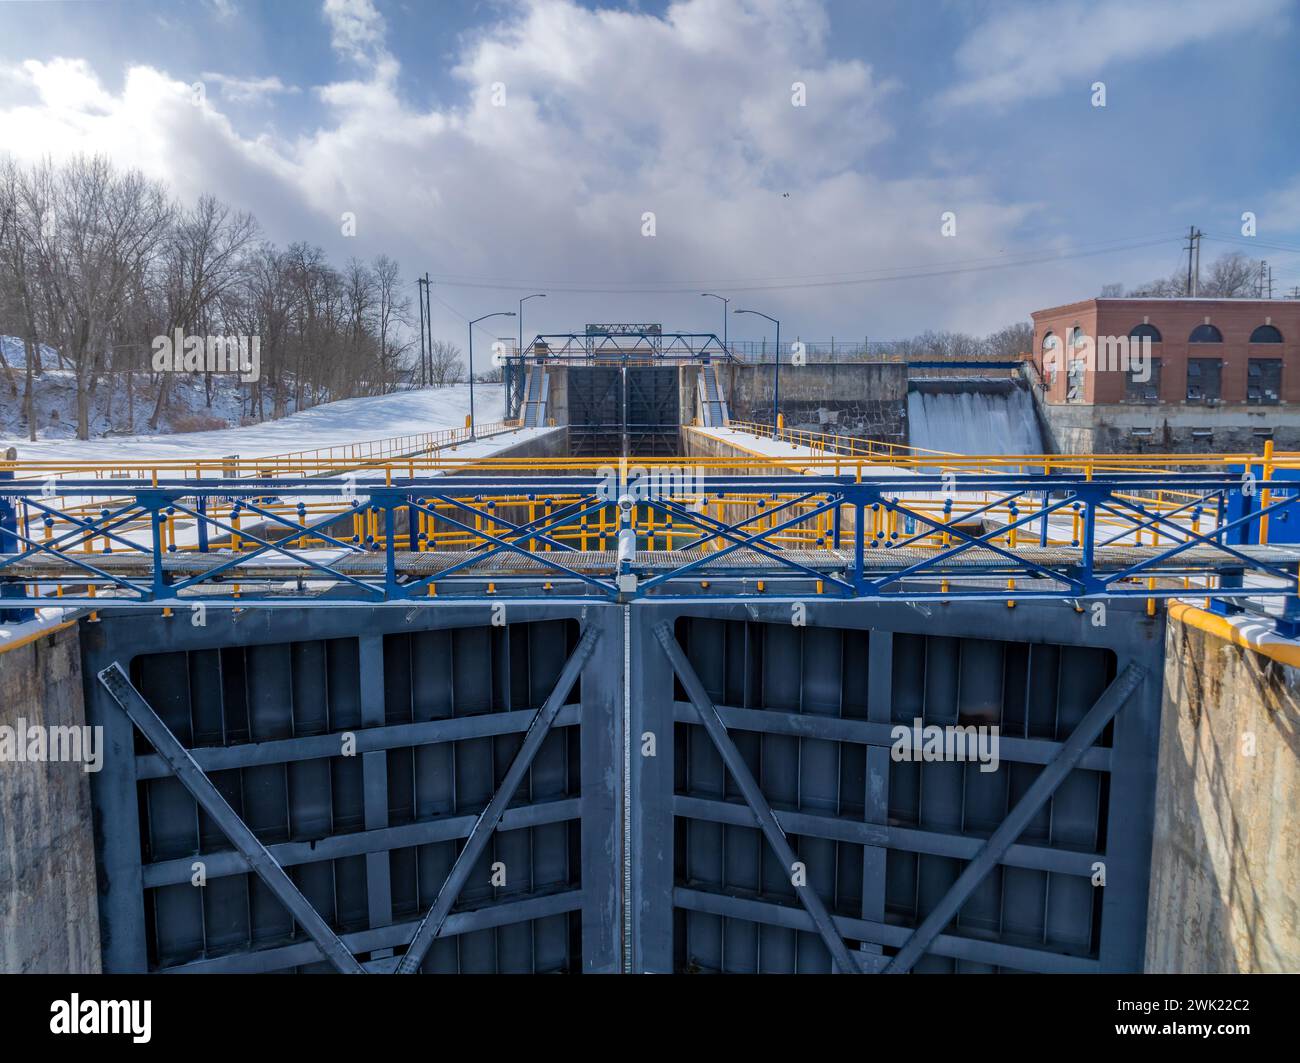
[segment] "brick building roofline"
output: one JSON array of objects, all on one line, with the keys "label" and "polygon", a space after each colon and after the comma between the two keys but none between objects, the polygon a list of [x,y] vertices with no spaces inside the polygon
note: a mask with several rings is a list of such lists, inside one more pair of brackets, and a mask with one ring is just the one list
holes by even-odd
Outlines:
[{"label": "brick building roofline", "polygon": [[1139,296],[1135,297],[1096,297],[1033,311],[1031,318],[1067,313],[1101,306],[1105,304],[1184,304],[1191,306],[1204,304],[1237,306],[1259,308],[1283,308],[1292,309],[1300,306],[1300,300],[1288,299],[1256,299],[1201,297],[1180,297]]}]

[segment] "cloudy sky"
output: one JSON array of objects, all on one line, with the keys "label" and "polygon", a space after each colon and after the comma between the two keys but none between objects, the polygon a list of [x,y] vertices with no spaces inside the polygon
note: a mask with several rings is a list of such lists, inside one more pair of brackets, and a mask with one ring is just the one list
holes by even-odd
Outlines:
[{"label": "cloudy sky", "polygon": [[[335,260],[389,252],[410,276],[427,270],[435,279],[435,331],[463,342],[465,317],[506,309],[532,290],[551,293],[527,305],[526,331],[567,331],[589,321],[662,321],[667,327],[721,331],[720,304],[697,294],[712,289],[783,320],[783,338],[893,338],[936,327],[988,332],[1039,308],[1093,295],[1107,281],[1135,283],[1174,271],[1188,224],[1206,231],[1203,259],[1237,248],[1274,263],[1275,293],[1300,285],[1300,8],[1294,0],[967,0],[459,0],[162,0],[0,4],[0,147],[26,159],[97,151],[167,181],[181,199],[209,191],[257,215],[269,239],[320,243]],[[733,317],[732,338],[760,338],[762,319]],[[1259,218],[1254,241],[1240,237],[1243,211]],[[511,334],[513,321],[485,322],[488,333]],[[356,235],[341,234],[344,212],[356,215]],[[955,214],[956,235],[943,235],[944,212]]]}]

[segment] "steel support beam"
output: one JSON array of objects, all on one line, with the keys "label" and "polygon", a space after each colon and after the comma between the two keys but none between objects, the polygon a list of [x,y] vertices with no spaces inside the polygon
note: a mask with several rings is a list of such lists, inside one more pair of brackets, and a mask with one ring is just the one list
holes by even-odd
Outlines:
[{"label": "steel support beam", "polygon": [[[1101,971],[1096,960],[1050,950],[1009,945],[996,941],[968,938],[955,935],[940,935],[934,941],[931,952],[944,957],[1038,973],[1096,974]],[[749,898],[726,895],[713,891],[676,887],[672,896],[674,906],[683,909],[805,932],[814,931],[811,918],[800,908]],[[908,934],[907,928],[887,923],[834,915],[833,921],[844,936],[889,947],[901,946]],[[865,965],[870,963],[870,954],[858,953]]]},{"label": "steel support beam", "polygon": [[[724,705],[715,705],[718,714],[728,729],[837,742],[846,742],[887,750],[901,744],[896,732],[897,725],[872,719],[862,720],[805,714],[774,709],[748,709]],[[1024,739],[999,735],[999,759],[1007,763],[1050,764],[1064,744],[1043,739]],[[1112,750],[1101,747],[1086,750],[1078,766],[1097,771],[1111,771]],[[695,712],[689,702],[674,702],[673,718],[676,722],[695,723]],[[900,747],[920,754],[920,748],[909,734]]]},{"label": "steel support beam", "polygon": [[[454,936],[551,917],[579,910],[583,902],[583,890],[568,889],[528,897],[522,900],[499,901],[471,911],[453,913],[444,923],[443,936]],[[207,973],[269,973],[312,963],[316,959],[314,947],[309,944],[294,944],[200,959],[164,969],[161,973],[172,974]],[[385,927],[354,932],[344,935],[343,941],[358,953],[401,947],[409,938],[416,923],[411,921]]]},{"label": "steel support beam", "polygon": [[656,625],[654,632],[706,731],[735,780],[767,842],[792,879],[797,894],[841,973],[862,973],[859,965],[853,958],[821,898],[807,881],[794,875],[797,858],[779,821],[729,734],[693,667],[673,635],[671,627],[667,622]]},{"label": "steel support beam", "polygon": [[1125,667],[1082,719],[1054,758],[1044,768],[935,907],[915,930],[883,971],[894,974],[908,972],[934,940],[955,917],[976,888],[1011,847],[1039,810],[1058,788],[1146,677],[1146,668],[1134,662]]},{"label": "steel support beam", "polygon": [[[284,867],[323,862],[344,857],[382,853],[392,850],[467,838],[477,818],[473,815],[452,815],[381,829],[349,832],[306,841],[283,842],[268,847],[268,851]],[[193,874],[192,865],[195,860],[204,862],[208,880],[248,872],[250,867],[238,852],[218,851],[149,863],[142,867],[143,885],[146,889],[189,882]],[[559,799],[514,807],[504,814],[498,830],[508,831],[576,820],[582,815],[578,799]]]},{"label": "steel support beam", "polygon": [[[191,755],[200,768],[208,772],[326,758],[337,756],[345,735],[353,734],[354,750],[360,754],[412,746],[431,745],[526,732],[537,710],[522,709],[478,716],[445,718],[417,723],[384,725],[356,731],[341,731],[324,734],[193,749]],[[165,762],[155,754],[142,754],[136,758],[136,779],[141,780],[166,777],[170,773]],[[553,726],[574,726],[580,722],[577,707],[569,706],[558,715]]]},{"label": "steel support beam", "polygon": [[98,678],[109,694],[171,767],[178,780],[217,824],[259,877],[290,912],[315,943],[323,956],[341,973],[365,973],[360,963],[220,793],[161,718],[131,683],[120,664],[115,662],[98,673]]},{"label": "steel support beam", "polygon": [[478,861],[539,750],[561,708],[594,650],[600,635],[599,627],[589,626],[563,668],[554,688],[538,712],[504,778],[472,829],[433,905],[418,925],[404,955],[396,968],[396,974],[417,973],[429,949],[441,931],[474,866]]}]

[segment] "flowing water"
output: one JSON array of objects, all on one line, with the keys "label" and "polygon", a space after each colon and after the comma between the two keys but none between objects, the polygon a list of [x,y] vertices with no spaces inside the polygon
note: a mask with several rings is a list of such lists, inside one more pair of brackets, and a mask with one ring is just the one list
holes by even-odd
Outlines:
[{"label": "flowing water", "polygon": [[959,382],[923,383],[908,390],[909,441],[913,447],[966,454],[1041,454],[1045,449],[1030,393],[1024,388],[1003,380],[966,380]]}]

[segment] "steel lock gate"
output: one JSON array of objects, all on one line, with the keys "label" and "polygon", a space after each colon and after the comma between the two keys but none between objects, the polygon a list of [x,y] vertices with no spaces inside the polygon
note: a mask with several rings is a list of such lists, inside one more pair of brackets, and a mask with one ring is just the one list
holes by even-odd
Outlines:
[{"label": "steel lock gate", "polygon": [[[643,746],[631,756],[631,846],[638,870],[632,915],[635,968],[662,972],[989,971],[1093,972],[1142,969],[1160,704],[1163,621],[1112,601],[1101,615],[1063,603],[913,605],[785,602],[702,607],[649,605],[637,610],[631,654],[635,709],[629,731]],[[959,728],[998,727],[998,768],[926,756],[925,742]]]},{"label": "steel lock gate", "polygon": [[[776,601],[769,603],[508,604],[375,608],[209,610],[202,628],[182,616],[109,615],[81,627],[89,722],[105,726],[106,768],[92,778],[106,971],[418,970],[447,972],[1140,970],[1143,948],[1158,728],[1162,621],[1122,602],[1107,603],[1104,625],[1066,603],[924,605]],[[997,763],[928,757],[925,742],[958,726],[982,734]]]},{"label": "steel lock gate", "polygon": [[[106,971],[390,970],[401,964],[436,972],[604,971],[618,969],[618,837],[613,776],[622,700],[622,625],[619,610],[511,605],[508,623],[494,624],[491,606],[442,605],[410,609],[208,610],[204,628],[184,617],[110,616],[82,627],[88,717],[105,728],[106,766],[92,781]],[[113,693],[95,676],[116,662],[122,667]],[[164,726],[153,743],[140,728],[152,712]],[[412,964],[410,944],[418,929],[423,935],[421,960]],[[227,806],[201,801],[205,779]]]}]

